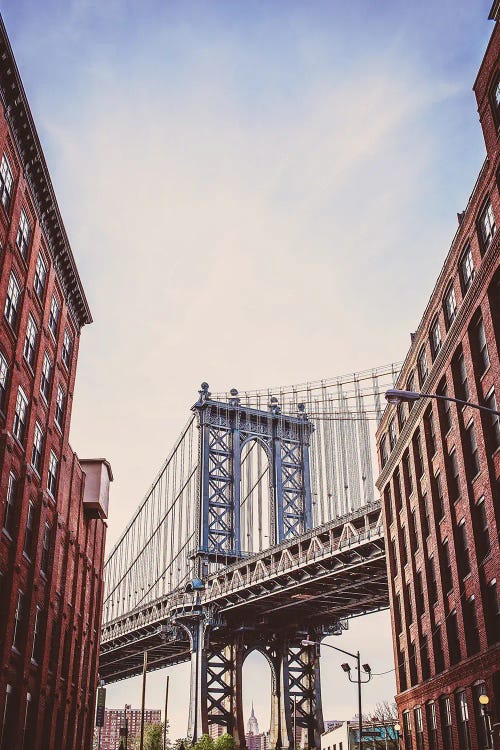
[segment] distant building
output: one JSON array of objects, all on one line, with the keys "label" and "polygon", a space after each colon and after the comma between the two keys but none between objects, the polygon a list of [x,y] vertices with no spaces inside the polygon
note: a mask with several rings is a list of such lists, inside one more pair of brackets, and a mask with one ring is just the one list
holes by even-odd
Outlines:
[{"label": "distant building", "polygon": [[[141,709],[135,709],[127,708],[127,710],[123,709],[105,709],[104,722],[101,733],[101,741],[100,750],[118,750],[123,735],[120,735],[120,729],[125,727],[125,718],[126,718],[128,729],[128,743],[129,747],[133,747],[136,739],[140,734],[141,720]],[[145,709],[145,724],[161,723],[161,709]],[[99,731],[96,727],[94,734],[94,739],[98,742],[99,735]],[[94,741],[94,747],[99,746]]]},{"label": "distant building", "polygon": [[[359,750],[359,727],[357,721],[336,721],[331,723],[333,726],[321,735],[321,750]],[[399,735],[395,728],[395,721],[381,722],[366,722],[362,724],[363,747],[368,749],[375,748],[380,748],[384,750],[399,750]]]},{"label": "distant building", "polygon": [[[227,732],[227,728],[223,724],[219,723],[210,723],[208,729],[208,733],[211,738],[215,740]],[[215,715],[212,719],[216,719]]]},{"label": "distant building", "polygon": [[258,722],[254,712],[253,702],[250,716],[247,725],[247,732],[245,735],[246,745],[249,750],[268,750],[269,746],[269,733],[260,733]]}]

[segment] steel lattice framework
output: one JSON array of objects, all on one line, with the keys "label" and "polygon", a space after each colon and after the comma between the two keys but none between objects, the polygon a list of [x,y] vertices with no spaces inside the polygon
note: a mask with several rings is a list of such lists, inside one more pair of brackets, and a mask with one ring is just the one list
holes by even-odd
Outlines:
[{"label": "steel lattice framework", "polygon": [[348,618],[389,606],[380,504],[374,499],[371,442],[374,424],[381,414],[381,392],[392,385],[399,369],[396,365],[351,376],[272,390],[212,395],[203,383],[191,417],[141,505],[106,561],[104,619],[101,643],[101,677],[109,682],[133,676],[141,671],[143,650],[148,650],[150,670],[189,660],[192,669],[189,732],[195,740],[213,723],[221,724],[243,747],[242,667],[247,654],[257,648],[270,663],[272,678],[271,747],[286,748],[293,744],[290,699],[295,699],[297,723],[308,746],[318,746],[322,725],[318,649],[300,645],[306,634],[316,640],[346,628]]}]

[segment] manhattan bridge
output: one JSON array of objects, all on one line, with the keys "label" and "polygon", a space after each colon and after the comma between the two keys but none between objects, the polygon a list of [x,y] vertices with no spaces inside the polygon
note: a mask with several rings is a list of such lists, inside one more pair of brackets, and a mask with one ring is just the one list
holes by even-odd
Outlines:
[{"label": "manhattan bridge", "polygon": [[302,640],[320,641],[347,628],[349,619],[389,607],[381,504],[374,490],[374,433],[384,407],[383,393],[395,384],[399,364],[322,381],[266,390],[212,394],[204,382],[186,425],[141,504],[104,564],[105,586],[99,675],[107,684],[142,673],[144,651],[151,671],[189,660],[191,665],[188,735],[196,740],[215,722],[232,735],[240,748],[245,746],[242,697],[242,668],[245,657],[255,649],[262,653],[271,667],[271,749],[294,747],[293,712],[306,747],[319,747],[323,726],[318,646],[303,646]]}]

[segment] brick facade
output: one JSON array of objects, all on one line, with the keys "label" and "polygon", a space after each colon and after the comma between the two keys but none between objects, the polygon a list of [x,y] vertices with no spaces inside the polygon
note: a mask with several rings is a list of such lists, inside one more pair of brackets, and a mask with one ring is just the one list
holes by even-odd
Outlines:
[{"label": "brick facade", "polygon": [[0,659],[0,748],[34,750],[49,748],[90,748],[92,740],[102,598],[102,575],[105,535],[105,510],[96,503],[95,490],[85,485],[86,475],[100,482],[100,468],[105,467],[105,495],[111,475],[108,463],[100,459],[80,462],[68,443],[80,332],[91,317],[59,211],[50,178],[3,22],[0,18]]},{"label": "brick facade", "polygon": [[[376,435],[381,472],[377,484],[383,498],[399,713],[404,748],[480,750],[491,746],[488,723],[500,721],[500,619],[498,598],[500,507],[500,429],[498,419],[468,406],[423,398],[410,405],[388,406]],[[474,87],[487,155],[465,211],[459,215],[459,226],[407,356],[396,388],[445,395],[498,409],[500,405],[500,231],[500,146],[500,82],[500,26],[497,20]],[[490,717],[484,716],[478,699],[482,692],[488,696]]]},{"label": "brick facade", "polygon": [[[125,709],[105,709],[104,716],[104,723],[100,735],[100,746],[99,743],[99,731],[96,727],[94,734],[94,747],[99,750],[118,750],[122,741],[125,745],[125,739],[120,734],[120,729],[125,726],[125,719],[126,719],[128,734],[128,748],[134,748],[140,735],[142,714],[141,709],[135,709],[128,707]],[[157,724],[161,723],[161,709],[145,709],[144,714],[144,720],[145,726],[149,724]]]}]

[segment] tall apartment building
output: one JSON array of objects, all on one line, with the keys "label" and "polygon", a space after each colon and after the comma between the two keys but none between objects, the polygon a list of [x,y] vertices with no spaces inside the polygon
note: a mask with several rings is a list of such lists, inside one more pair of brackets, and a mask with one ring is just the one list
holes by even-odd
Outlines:
[{"label": "tall apartment building", "polygon": [[[447,401],[422,398],[412,403],[388,406],[378,430],[377,441],[381,471],[377,484],[383,498],[399,713],[405,749],[476,750],[492,747],[491,723],[500,721],[500,618],[498,597],[500,509],[500,426],[498,416]],[[489,17],[496,22],[474,86],[487,155],[464,212],[459,215],[459,226],[406,358],[396,388],[465,400],[497,410],[500,403],[500,272],[499,268],[500,224],[500,36],[498,0]],[[480,696],[488,696],[487,715],[483,711]]]},{"label": "tall apartment building", "polygon": [[102,599],[102,574],[110,469],[106,460],[79,460],[68,443],[80,331],[92,319],[55,196],[49,173],[6,31],[0,19],[0,746],[1,750],[89,749],[92,741]]},{"label": "tall apartment building", "polygon": [[[120,734],[120,730],[125,726],[125,719],[127,723],[128,733],[128,747],[131,748],[135,747],[136,739],[140,736],[141,720],[141,709],[126,708],[128,709],[105,709],[104,716],[104,723],[101,731],[100,744],[99,748],[99,732],[96,728],[94,735],[94,746],[100,750],[118,750],[121,742],[125,743],[125,738]],[[145,709],[144,716],[145,725],[150,724],[161,723],[161,709]]]}]

